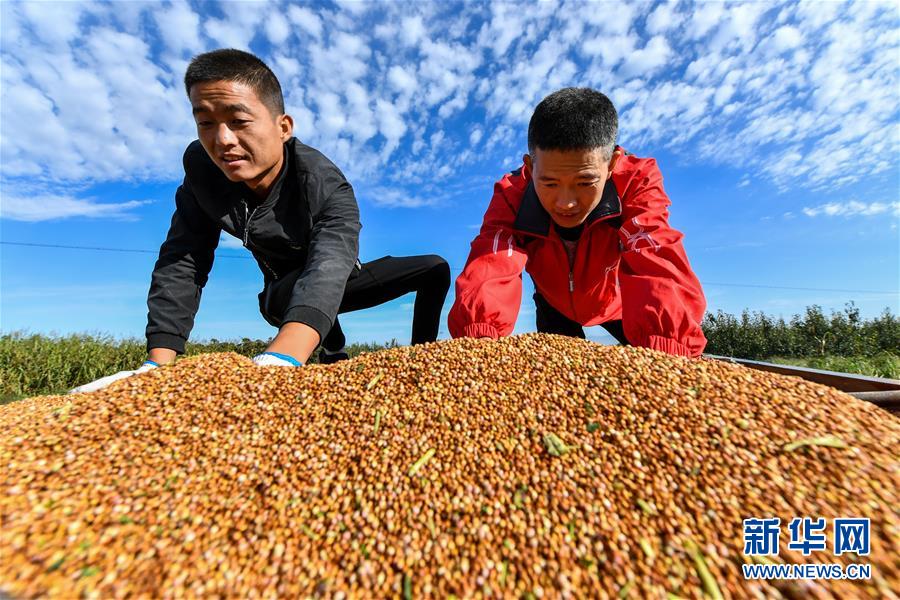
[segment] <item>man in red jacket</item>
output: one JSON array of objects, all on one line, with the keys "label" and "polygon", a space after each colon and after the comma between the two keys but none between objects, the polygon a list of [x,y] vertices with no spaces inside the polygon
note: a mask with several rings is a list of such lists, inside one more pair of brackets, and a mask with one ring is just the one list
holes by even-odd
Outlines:
[{"label": "man in red jacket", "polygon": [[646,347],[688,357],[699,357],[707,343],[700,326],[706,303],[699,281],[691,269],[681,241],[684,235],[668,226],[669,200],[663,188],[661,175],[654,159],[639,159],[616,146],[618,119],[614,106],[604,94],[588,88],[565,88],[546,97],[536,108],[528,128],[528,150],[522,167],[498,181],[479,234],[472,243],[466,267],[456,281],[456,300],[449,314],[450,335],[497,338],[512,333],[521,303],[523,269],[531,275],[535,289],[537,331],[585,338],[583,326],[603,325],[620,343]]}]

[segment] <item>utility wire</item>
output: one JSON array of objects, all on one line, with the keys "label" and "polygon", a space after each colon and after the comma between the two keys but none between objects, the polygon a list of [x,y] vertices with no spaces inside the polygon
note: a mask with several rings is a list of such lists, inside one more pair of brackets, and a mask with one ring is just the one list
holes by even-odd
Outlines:
[{"label": "utility wire", "polygon": [[[857,290],[834,288],[820,288],[751,284],[744,284],[717,282],[702,282],[703,286],[734,287],[762,289],[821,292],[854,293],[881,294],[900,294],[900,291]],[[126,253],[158,254],[157,250],[115,248],[35,243],[0,241],[2,245],[59,249],[84,250]],[[252,259],[253,256],[216,253],[216,258]],[[462,268],[451,268],[452,271],[462,272]]]}]

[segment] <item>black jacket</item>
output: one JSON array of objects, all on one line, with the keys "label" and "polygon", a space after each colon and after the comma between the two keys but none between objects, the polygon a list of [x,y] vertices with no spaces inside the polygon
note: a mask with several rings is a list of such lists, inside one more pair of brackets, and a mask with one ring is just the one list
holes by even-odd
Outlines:
[{"label": "black jacket", "polygon": [[348,277],[358,262],[359,211],[352,188],[338,168],[320,152],[292,138],[285,145],[285,166],[266,200],[259,204],[248,187],[240,182],[231,182],[209,157],[199,142],[195,140],[186,150],[183,159],[185,177],[175,196],[176,207],[168,234],[154,268],[148,299],[147,347],[170,348],[181,354],[192,328],[203,288],[213,264],[214,253],[222,230],[239,238],[252,253],[264,274],[265,288],[260,297],[260,308],[267,321],[277,327],[286,322],[302,322],[315,329],[323,340],[334,322]]}]

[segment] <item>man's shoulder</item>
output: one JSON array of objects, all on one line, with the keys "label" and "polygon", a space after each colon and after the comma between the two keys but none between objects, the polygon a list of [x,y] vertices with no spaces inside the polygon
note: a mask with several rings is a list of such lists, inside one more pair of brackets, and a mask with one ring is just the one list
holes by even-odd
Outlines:
[{"label": "man's shoulder", "polygon": [[346,179],[343,173],[330,159],[317,149],[305,144],[296,138],[291,138],[288,142],[288,152],[292,154],[297,175],[323,180],[333,178]]},{"label": "man's shoulder", "polygon": [[524,164],[510,171],[506,172],[495,185],[495,192],[502,192],[507,201],[516,206],[520,203],[530,181],[530,176],[527,168]]},{"label": "man's shoulder", "polygon": [[616,148],[622,153],[616,164],[614,171],[614,176],[629,178],[636,176],[645,176],[658,173],[659,170],[656,159],[649,157],[640,157],[620,147]]}]

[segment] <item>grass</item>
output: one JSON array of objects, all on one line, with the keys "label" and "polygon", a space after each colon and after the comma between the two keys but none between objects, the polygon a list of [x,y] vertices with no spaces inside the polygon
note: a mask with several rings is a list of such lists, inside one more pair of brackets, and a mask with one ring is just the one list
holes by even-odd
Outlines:
[{"label": "grass", "polygon": [[[76,386],[119,371],[136,369],[146,357],[145,341],[135,339],[116,339],[109,336],[90,335],[49,336],[17,332],[0,335],[0,405],[31,396],[65,393]],[[900,379],[900,355],[885,351],[872,356],[828,356],[808,358],[774,357],[763,360],[770,362],[879,377]],[[225,342],[214,339],[206,342],[188,343],[186,350],[187,356],[212,352],[233,352],[250,357],[264,351],[267,341],[244,339],[240,341]],[[362,353],[398,346],[394,340],[387,345],[369,344],[355,344],[348,347],[348,354],[352,357]],[[309,363],[316,362],[313,356]]]},{"label": "grass", "polygon": [[829,356],[806,358],[774,357],[765,361],[788,365],[863,375],[883,378],[900,379],[900,355],[884,351],[873,356]]}]

